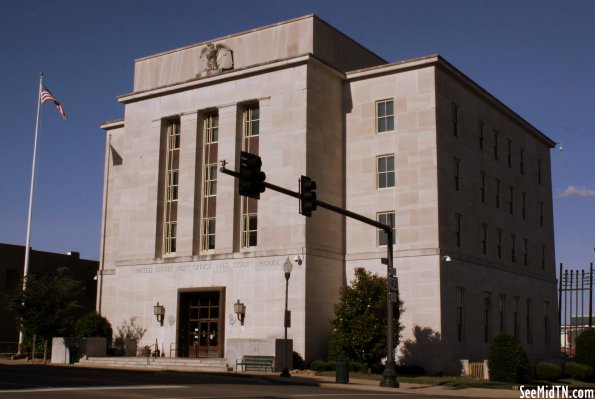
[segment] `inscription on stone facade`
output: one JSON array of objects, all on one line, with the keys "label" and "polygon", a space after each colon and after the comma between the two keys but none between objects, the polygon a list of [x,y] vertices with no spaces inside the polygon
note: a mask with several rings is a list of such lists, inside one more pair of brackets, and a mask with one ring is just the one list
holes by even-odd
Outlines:
[{"label": "inscription on stone facade", "polygon": [[242,260],[211,263],[187,263],[175,265],[155,265],[135,267],[132,272],[137,275],[141,275],[171,273],[184,273],[207,272],[224,273],[232,271],[253,269],[255,271],[268,271],[282,268],[282,259],[264,259],[262,260]]}]

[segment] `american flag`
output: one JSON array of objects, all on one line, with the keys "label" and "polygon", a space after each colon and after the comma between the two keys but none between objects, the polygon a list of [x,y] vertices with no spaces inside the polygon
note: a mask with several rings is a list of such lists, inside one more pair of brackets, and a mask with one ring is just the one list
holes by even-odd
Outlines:
[{"label": "american flag", "polygon": [[61,115],[64,120],[67,120],[67,117],[63,108],[61,104],[45,86],[42,87],[41,96],[41,102],[42,104],[47,101],[53,101]]}]

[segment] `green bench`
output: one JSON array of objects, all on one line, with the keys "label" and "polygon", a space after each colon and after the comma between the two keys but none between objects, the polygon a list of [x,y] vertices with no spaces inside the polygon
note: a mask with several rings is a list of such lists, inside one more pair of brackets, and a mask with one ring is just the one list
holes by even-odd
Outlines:
[{"label": "green bench", "polygon": [[238,370],[238,366],[242,366],[242,371],[249,371],[249,369],[254,369],[267,371],[268,368],[273,373],[273,365],[275,357],[273,356],[244,355],[241,360],[236,360],[236,371]]}]

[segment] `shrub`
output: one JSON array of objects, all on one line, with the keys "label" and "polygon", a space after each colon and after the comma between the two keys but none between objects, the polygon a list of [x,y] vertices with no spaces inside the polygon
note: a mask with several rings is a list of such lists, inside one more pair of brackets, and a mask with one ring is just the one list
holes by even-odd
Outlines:
[{"label": "shrub", "polygon": [[587,365],[594,369],[595,369],[595,329],[585,329],[576,339],[576,361],[583,364]]},{"label": "shrub", "polygon": [[112,327],[108,320],[94,311],[81,317],[75,324],[74,331],[76,336],[80,338],[87,337],[102,337],[111,340],[113,332]]},{"label": "shrub", "polygon": [[365,363],[359,362],[355,362],[355,361],[349,363],[349,367],[350,371],[356,372],[367,373],[368,371],[368,365]]},{"label": "shrub", "polygon": [[313,360],[310,365],[310,369],[314,371],[320,372],[328,370],[327,369],[327,362],[326,362],[322,360]]},{"label": "shrub", "polygon": [[544,362],[539,362],[536,367],[536,372],[538,380],[557,381],[562,375],[562,368],[558,365],[554,363]]},{"label": "shrub", "polygon": [[590,379],[593,375],[593,368],[587,365],[582,364],[575,362],[566,362],[564,369],[565,374],[570,376],[575,379],[581,380],[585,380]]},{"label": "shrub", "polygon": [[396,370],[397,374],[401,375],[416,376],[423,376],[425,375],[425,371],[422,366],[416,365],[397,365]]},{"label": "shrub", "polygon": [[329,371],[335,371],[336,369],[336,362],[333,360],[331,360],[326,362],[326,370]]},{"label": "shrub", "polygon": [[508,334],[503,333],[495,336],[488,348],[488,359],[490,380],[506,382],[519,383],[528,381],[531,375],[531,367],[527,356],[524,350],[514,338]]}]

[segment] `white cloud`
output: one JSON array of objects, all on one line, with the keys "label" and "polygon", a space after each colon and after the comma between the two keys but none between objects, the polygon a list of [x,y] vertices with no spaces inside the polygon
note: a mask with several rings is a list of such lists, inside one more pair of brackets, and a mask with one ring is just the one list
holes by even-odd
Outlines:
[{"label": "white cloud", "polygon": [[582,187],[568,186],[565,191],[560,194],[559,197],[591,197],[595,198],[595,190],[589,190],[584,187]]}]

